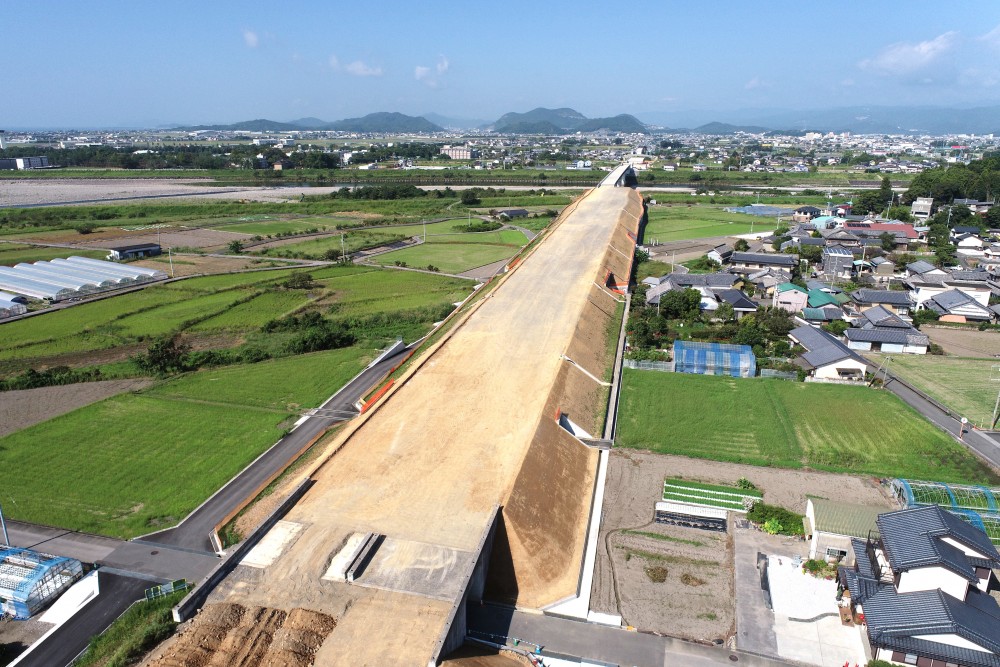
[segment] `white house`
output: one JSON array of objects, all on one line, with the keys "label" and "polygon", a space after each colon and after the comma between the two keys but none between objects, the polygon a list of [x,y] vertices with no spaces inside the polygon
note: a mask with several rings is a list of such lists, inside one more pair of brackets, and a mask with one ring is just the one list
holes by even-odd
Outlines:
[{"label": "white house", "polygon": [[793,342],[805,348],[806,352],[801,355],[802,364],[809,370],[814,378],[821,380],[854,380],[863,381],[868,367],[867,362],[844,344],[827,332],[808,325],[803,325],[791,331],[788,335]]}]

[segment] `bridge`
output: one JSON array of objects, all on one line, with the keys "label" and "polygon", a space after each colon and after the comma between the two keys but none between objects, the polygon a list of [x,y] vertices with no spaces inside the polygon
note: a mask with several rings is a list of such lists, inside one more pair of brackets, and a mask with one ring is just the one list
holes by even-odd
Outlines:
[{"label": "bridge", "polygon": [[256,569],[240,566],[220,584],[208,601],[289,610],[301,608],[333,616],[337,621],[316,655],[316,664],[433,664],[464,640],[465,602],[484,598],[537,610],[581,600],[584,615],[590,597],[583,565],[599,470],[600,442],[608,399],[607,374],[613,361],[614,341],[605,340],[610,322],[621,314],[643,208],[631,168],[624,164],[566,209],[544,236],[460,314],[453,327],[419,357],[361,416],[350,423],[311,472],[314,484],[283,519],[284,540],[266,538],[270,555]]}]

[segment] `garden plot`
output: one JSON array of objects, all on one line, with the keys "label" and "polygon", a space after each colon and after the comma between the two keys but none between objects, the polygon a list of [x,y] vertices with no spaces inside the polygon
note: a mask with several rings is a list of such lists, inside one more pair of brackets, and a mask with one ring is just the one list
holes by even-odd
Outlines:
[{"label": "garden plot", "polygon": [[725,509],[739,512],[747,512],[747,503],[763,499],[763,494],[758,491],[731,486],[713,485],[679,479],[668,479],[664,481],[662,500],[667,501]]}]

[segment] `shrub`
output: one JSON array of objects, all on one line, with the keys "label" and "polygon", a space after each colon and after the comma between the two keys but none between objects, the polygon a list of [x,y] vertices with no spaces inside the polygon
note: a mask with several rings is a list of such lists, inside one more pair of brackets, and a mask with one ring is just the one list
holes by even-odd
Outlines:
[{"label": "shrub", "polygon": [[737,487],[741,489],[748,490],[755,490],[758,488],[755,484],[745,477],[741,477],[737,482]]},{"label": "shrub", "polygon": [[802,523],[803,516],[782,507],[771,505],[758,501],[747,514],[747,519],[761,526],[765,531],[773,534],[796,535],[802,535],[804,531]]},{"label": "shrub", "polygon": [[661,566],[648,566],[645,568],[645,572],[650,581],[657,583],[663,583],[666,581],[668,573],[668,568]]}]

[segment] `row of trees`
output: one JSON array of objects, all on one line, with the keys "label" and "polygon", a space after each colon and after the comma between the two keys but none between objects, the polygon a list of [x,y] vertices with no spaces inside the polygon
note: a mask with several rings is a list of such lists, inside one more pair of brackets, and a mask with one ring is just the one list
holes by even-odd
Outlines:
[{"label": "row of trees", "polygon": [[1000,157],[988,157],[983,159],[972,161],[968,165],[954,164],[924,171],[915,176],[903,197],[904,203],[910,204],[918,197],[933,197],[937,204],[950,204],[956,199],[963,198],[975,199],[983,201],[993,199],[1000,191]]}]

